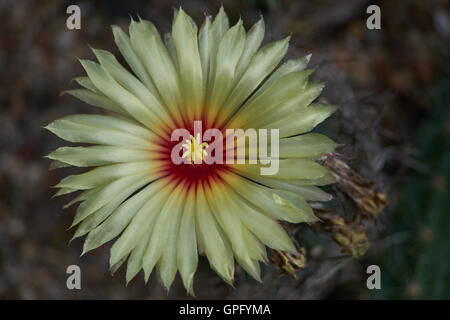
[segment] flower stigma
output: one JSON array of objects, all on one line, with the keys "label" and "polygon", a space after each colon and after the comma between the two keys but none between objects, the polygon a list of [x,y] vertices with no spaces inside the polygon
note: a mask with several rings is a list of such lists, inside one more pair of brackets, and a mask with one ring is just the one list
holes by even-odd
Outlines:
[{"label": "flower stigma", "polygon": [[206,150],[204,149],[208,147],[208,144],[205,142],[201,142],[200,134],[196,134],[198,135],[195,137],[191,135],[190,134],[190,139],[187,139],[185,143],[182,146],[186,151],[183,153],[182,158],[188,158],[189,162],[193,162],[195,163],[202,162],[207,155],[208,155]]}]

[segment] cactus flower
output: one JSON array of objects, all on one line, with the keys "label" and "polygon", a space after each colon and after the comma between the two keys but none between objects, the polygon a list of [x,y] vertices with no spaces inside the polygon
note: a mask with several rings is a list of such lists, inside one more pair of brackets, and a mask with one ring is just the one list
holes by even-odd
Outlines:
[{"label": "cactus flower", "polygon": [[[122,66],[111,52],[92,49],[98,61],[80,60],[88,76],[75,79],[82,88],[65,91],[80,100],[104,110],[103,114],[81,114],[64,116],[45,127],[63,140],[90,145],[61,147],[48,155],[54,168],[71,166],[89,167],[89,171],[64,178],[57,185],[57,196],[81,191],[68,205],[79,203],[72,226],[77,228],[73,238],[85,236],[83,254],[114,239],[110,257],[110,268],[115,269],[126,262],[126,279],[127,283],[143,269],[146,282],[155,269],[164,287],[169,289],[178,271],[188,292],[193,295],[193,281],[199,254],[205,255],[214,271],[226,282],[232,284],[234,280],[235,261],[256,280],[260,281],[260,262],[268,261],[265,248],[296,254],[293,243],[279,222],[310,223],[317,220],[308,201],[328,201],[331,197],[318,187],[335,181],[329,171],[314,160],[335,149],[336,144],[326,136],[309,132],[333,112],[335,107],[315,102],[324,85],[307,81],[312,69],[306,69],[310,55],[282,62],[289,45],[289,37],[261,46],[264,35],[264,22],[262,17],[247,33],[241,20],[231,26],[222,7],[214,19],[208,15],[200,28],[180,7],[175,13],[171,32],[162,38],[154,25],[146,20],[131,21],[128,35],[118,26],[112,26],[115,42],[129,69]],[[224,133],[227,128],[278,130],[278,171],[271,175],[261,175],[259,170],[264,164],[206,163],[206,159],[216,154],[210,149],[213,144],[193,132],[195,120],[202,125],[201,134],[212,127]],[[187,161],[175,164],[171,156],[173,147],[181,144],[180,156]],[[175,129],[186,129],[191,135],[174,142],[171,136]]]}]

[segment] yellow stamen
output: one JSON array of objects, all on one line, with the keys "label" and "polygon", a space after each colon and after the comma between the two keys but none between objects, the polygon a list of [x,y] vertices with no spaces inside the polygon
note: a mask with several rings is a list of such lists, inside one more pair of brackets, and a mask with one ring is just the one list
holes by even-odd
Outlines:
[{"label": "yellow stamen", "polygon": [[205,148],[209,146],[206,142],[202,143],[201,142],[200,138],[200,134],[197,134],[197,137],[190,136],[190,140],[186,140],[186,142],[182,146],[186,151],[183,153],[182,158],[188,158],[189,162],[194,162],[203,161],[204,159],[207,155]]}]

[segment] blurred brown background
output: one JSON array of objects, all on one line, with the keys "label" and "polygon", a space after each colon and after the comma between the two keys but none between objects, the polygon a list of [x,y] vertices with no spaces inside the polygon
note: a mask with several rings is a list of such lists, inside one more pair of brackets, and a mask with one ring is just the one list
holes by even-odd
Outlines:
[{"label": "blurred brown background", "polygon": [[[437,297],[422,294],[420,282],[411,278],[396,284],[383,283],[383,289],[375,295],[366,289],[366,265],[381,263],[395,241],[403,241],[402,233],[395,233],[395,216],[402,214],[398,209],[403,190],[417,171],[429,175],[429,167],[425,160],[418,160],[417,130],[428,118],[433,106],[432,91],[438,85],[448,92],[448,82],[442,81],[449,74],[450,6],[449,1],[375,1],[353,0],[332,1],[254,0],[222,1],[233,25],[241,15],[247,29],[263,14],[266,24],[266,42],[293,33],[288,58],[312,52],[311,66],[317,66],[315,78],[327,83],[321,99],[342,108],[320,130],[327,132],[338,142],[346,145],[339,150],[360,173],[380,184],[389,197],[389,205],[377,220],[369,226],[371,249],[362,259],[339,258],[340,250],[334,243],[313,234],[308,236],[308,266],[298,273],[299,280],[283,277],[270,265],[263,267],[263,284],[255,283],[238,268],[235,289],[223,283],[202,257],[195,280],[195,291],[199,298],[234,299],[257,299],[394,298]],[[197,0],[173,1],[152,0],[146,1],[35,1],[1,0],[0,8],[0,299],[143,299],[188,298],[178,276],[168,296],[153,275],[148,286],[144,286],[142,274],[125,288],[124,271],[120,269],[113,277],[108,273],[109,244],[80,258],[82,239],[67,245],[73,231],[68,231],[75,209],[61,209],[70,197],[51,199],[53,192],[50,188],[71,170],[48,171],[49,161],[42,157],[64,143],[41,127],[64,114],[98,112],[93,108],[68,96],[59,97],[60,92],[75,86],[70,79],[84,74],[77,57],[94,59],[88,45],[118,53],[113,41],[110,25],[117,24],[127,29],[130,15],[139,15],[154,22],[162,32],[170,31],[173,8],[180,5],[201,24],[205,10],[214,15],[222,2]],[[82,290],[66,289],[66,266],[78,264],[82,271]],[[81,31],[66,29],[66,8],[71,4],[79,4],[82,16]],[[381,30],[367,30],[366,25],[366,7],[377,3],[381,8]],[[444,272],[436,282],[445,284],[440,298],[450,298],[448,267],[443,256]],[[447,181],[444,177],[434,187],[447,190]],[[421,236],[416,231],[405,227],[411,237]],[[381,270],[390,269],[390,264],[384,264]],[[439,240],[450,245],[448,237]],[[445,131],[450,135],[450,120]],[[435,148],[447,148],[442,143]]]}]

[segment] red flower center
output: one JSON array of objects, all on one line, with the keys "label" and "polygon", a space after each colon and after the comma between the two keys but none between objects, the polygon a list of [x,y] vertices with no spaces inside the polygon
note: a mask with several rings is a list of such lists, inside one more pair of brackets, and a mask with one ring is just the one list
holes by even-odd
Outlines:
[{"label": "red flower center", "polygon": [[[224,159],[225,151],[225,143],[222,141],[223,150],[221,163],[215,163],[209,164],[204,161],[207,157],[215,157],[216,155],[214,150],[212,150],[211,154],[207,154],[201,163],[194,163],[192,160],[190,164],[184,162],[177,164],[173,161],[172,154],[172,150],[181,143],[187,143],[185,137],[181,137],[176,141],[171,141],[172,132],[169,132],[166,137],[161,137],[159,143],[160,148],[158,152],[161,156],[159,159],[162,163],[161,170],[170,180],[178,180],[189,185],[196,185],[201,182],[209,184],[212,182],[218,182],[222,180],[221,175],[230,170],[229,165],[226,164]],[[183,129],[186,129],[194,138],[199,133],[197,127],[195,131],[193,123],[189,125],[185,125]],[[200,143],[205,142],[209,143],[212,141],[202,141],[204,133],[210,128],[206,127],[204,120],[202,123],[200,137]],[[181,158],[186,149],[180,149],[178,156]],[[177,130],[182,128],[173,128]]]}]

